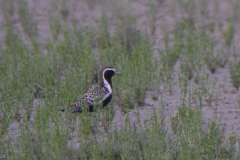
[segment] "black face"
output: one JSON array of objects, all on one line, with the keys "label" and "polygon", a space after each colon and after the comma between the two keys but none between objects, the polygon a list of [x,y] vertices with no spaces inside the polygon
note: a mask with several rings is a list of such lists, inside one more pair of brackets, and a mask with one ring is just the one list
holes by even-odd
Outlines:
[{"label": "black face", "polygon": [[115,71],[112,69],[108,69],[110,70],[106,69],[104,72],[104,77],[107,79],[112,77],[113,75],[114,77]]}]

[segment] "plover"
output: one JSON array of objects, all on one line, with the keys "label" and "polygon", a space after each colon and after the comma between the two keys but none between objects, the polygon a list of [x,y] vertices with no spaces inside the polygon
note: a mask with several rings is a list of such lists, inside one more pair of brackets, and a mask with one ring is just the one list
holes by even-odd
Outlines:
[{"label": "plover", "polygon": [[[82,112],[84,106],[86,106],[88,111],[92,112],[93,110],[94,105],[102,105],[102,107],[104,107],[111,101],[112,97],[112,83],[111,78],[115,75],[121,75],[121,74],[116,72],[114,68],[110,67],[106,67],[102,72],[102,82],[86,93],[83,97],[79,99],[76,103],[72,104],[72,108],[71,111],[74,112]],[[60,111],[65,111],[63,110],[62,110]]]}]

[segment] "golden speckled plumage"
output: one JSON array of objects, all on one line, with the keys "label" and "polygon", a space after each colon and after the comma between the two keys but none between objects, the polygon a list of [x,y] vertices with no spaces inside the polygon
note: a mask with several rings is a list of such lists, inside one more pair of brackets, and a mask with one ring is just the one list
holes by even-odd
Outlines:
[{"label": "golden speckled plumage", "polygon": [[[79,99],[76,103],[72,104],[72,112],[82,112],[82,105],[88,106],[89,107],[95,104],[99,104],[103,101],[105,96],[109,94],[109,92],[106,87],[105,87],[101,84],[97,84],[99,85],[96,85],[93,89],[89,91],[85,94],[84,95],[81,99]],[[91,108],[89,108],[90,112],[92,111]]]},{"label": "golden speckled plumage", "polygon": [[[93,110],[93,106],[98,104],[102,104],[103,107],[107,105],[111,100],[112,96],[112,84],[111,80],[112,76],[116,75],[120,75],[120,74],[116,72],[114,68],[110,67],[108,67],[104,69],[102,73],[102,82],[86,93],[83,97],[79,99],[76,103],[72,104],[72,108],[71,111],[74,112],[82,112],[83,108],[81,107],[87,107],[86,110],[92,112]],[[62,111],[64,111],[63,109]]]}]

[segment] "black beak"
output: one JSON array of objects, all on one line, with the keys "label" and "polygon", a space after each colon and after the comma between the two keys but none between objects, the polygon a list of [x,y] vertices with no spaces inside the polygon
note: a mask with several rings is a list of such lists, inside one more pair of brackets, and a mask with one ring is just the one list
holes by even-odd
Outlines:
[{"label": "black beak", "polygon": [[117,72],[116,71],[114,75],[123,75],[121,74]]}]

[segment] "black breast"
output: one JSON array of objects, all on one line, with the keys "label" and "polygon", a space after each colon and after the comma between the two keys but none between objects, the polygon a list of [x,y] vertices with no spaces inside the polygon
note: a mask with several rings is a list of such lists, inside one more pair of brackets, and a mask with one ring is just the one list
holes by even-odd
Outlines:
[{"label": "black breast", "polygon": [[112,94],[108,96],[103,102],[103,107],[104,107],[110,102],[112,98]]},{"label": "black breast", "polygon": [[[110,95],[110,96],[106,98],[103,102],[103,107],[104,107],[111,101],[112,97],[112,95]],[[89,107],[89,111],[92,112],[93,112],[93,107],[95,106],[92,105],[90,106]]]}]

